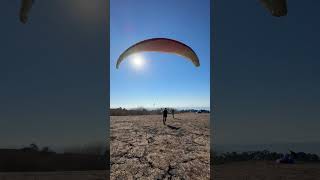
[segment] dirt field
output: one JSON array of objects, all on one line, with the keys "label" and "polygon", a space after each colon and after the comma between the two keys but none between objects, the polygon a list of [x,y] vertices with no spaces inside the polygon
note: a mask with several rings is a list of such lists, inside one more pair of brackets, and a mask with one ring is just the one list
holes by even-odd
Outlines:
[{"label": "dirt field", "polygon": [[241,162],[229,163],[221,165],[217,165],[213,167],[214,180],[320,180],[320,163],[308,163],[286,164],[277,164],[272,161],[257,161],[259,162],[252,161],[247,162]]},{"label": "dirt field", "polygon": [[210,131],[209,120],[210,114],[204,114],[187,113],[183,114],[176,114],[174,120],[170,114],[168,115],[167,126],[163,125],[162,120],[162,116],[158,115],[132,116],[111,116],[111,145],[110,149],[111,159],[111,179],[124,179],[128,180],[133,179],[190,179],[194,180],[201,179],[210,179],[210,165],[209,140]]},{"label": "dirt field", "polygon": [[85,171],[81,172],[38,172],[18,173],[0,173],[0,180],[103,180],[110,179],[105,175],[107,175],[107,171]]}]

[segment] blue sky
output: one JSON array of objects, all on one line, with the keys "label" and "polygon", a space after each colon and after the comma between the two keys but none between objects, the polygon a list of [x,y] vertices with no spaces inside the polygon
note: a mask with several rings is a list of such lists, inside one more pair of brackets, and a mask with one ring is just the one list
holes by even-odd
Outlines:
[{"label": "blue sky", "polygon": [[98,0],[72,0],[36,1],[30,14],[30,20],[28,24],[24,25],[20,23],[18,14],[20,6],[19,1],[9,1],[2,1],[0,20],[2,24],[0,31],[0,139],[0,148],[27,145],[31,143],[36,143],[41,146],[59,147],[88,144],[97,141],[105,141],[106,133],[106,123],[105,110],[106,102],[105,83],[107,78],[106,73],[106,54],[107,44],[105,40],[107,36],[106,20],[106,2]]},{"label": "blue sky", "polygon": [[319,50],[320,34],[319,11],[320,1],[306,1],[288,0],[288,16],[280,18],[272,17],[269,12],[264,9],[258,1],[245,1],[217,0],[214,7],[214,65],[213,69],[214,79],[214,101],[215,107],[214,122],[215,144],[257,144],[303,142],[309,143],[314,142],[319,142],[320,113],[319,109],[320,105],[320,57]]},{"label": "blue sky", "polygon": [[[132,108],[141,106],[146,107],[210,107],[210,0],[202,0],[200,4],[198,0],[178,1],[166,0],[161,1],[155,0],[141,0],[137,1],[127,0],[110,0],[110,10],[111,19],[110,30],[110,49],[110,107],[123,107]],[[200,60],[201,67],[197,68],[189,61],[176,55],[150,52],[140,54],[145,60],[145,64],[143,68],[137,69],[132,66],[130,57],[122,63],[119,69],[115,68],[116,60],[123,51],[132,45],[142,40],[156,37],[162,37],[174,39],[182,42],[190,46],[197,54]]]},{"label": "blue sky", "polygon": [[[79,0],[56,0],[44,2],[37,1],[32,11],[30,23],[25,26],[19,23],[17,15],[19,8],[19,1],[4,1],[0,18],[3,25],[0,31],[0,85],[0,137],[1,147],[16,145],[24,145],[34,142],[44,145],[55,145],[59,146],[89,142],[93,140],[104,140],[106,133],[105,108],[106,104],[105,83],[108,77],[105,73],[106,61],[106,35],[105,1]],[[273,17],[256,1],[241,1],[221,0],[215,2],[214,13],[214,66],[212,70],[214,75],[213,93],[215,106],[214,121],[215,144],[242,144],[304,142],[319,142],[320,73],[319,48],[320,37],[319,10],[320,1],[304,2],[290,0],[288,17],[278,18]],[[132,105],[183,106],[208,106],[210,94],[209,39],[209,1],[173,0],[162,1],[154,0],[121,1],[111,0],[111,55],[110,60],[111,106]],[[158,36],[177,39],[191,46],[199,56],[201,63],[200,68],[196,68],[189,62],[177,56],[153,53],[143,54],[147,60],[146,68],[141,71],[136,70],[125,60],[118,71],[115,67],[116,60],[123,50],[141,40]]]}]

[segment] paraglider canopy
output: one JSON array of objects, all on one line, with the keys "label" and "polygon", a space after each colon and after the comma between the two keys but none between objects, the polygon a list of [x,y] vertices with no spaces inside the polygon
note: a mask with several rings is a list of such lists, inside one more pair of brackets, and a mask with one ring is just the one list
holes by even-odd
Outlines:
[{"label": "paraglider canopy", "polygon": [[29,12],[31,9],[34,2],[34,0],[21,0],[20,16],[19,14],[20,18],[20,20],[23,24],[27,23],[28,19]]},{"label": "paraglider canopy", "polygon": [[197,55],[196,54],[190,47],[183,43],[172,39],[162,38],[151,38],[153,39],[148,39],[137,43],[133,45],[123,52],[119,57],[117,61],[116,68],[118,69],[121,62],[129,56],[136,53],[145,52],[159,52],[175,54],[182,56],[191,61],[196,67],[200,66],[200,62]]},{"label": "paraglider canopy", "polygon": [[266,8],[270,11],[272,15],[277,17],[286,16],[287,14],[287,1],[285,0],[260,0],[260,1],[265,7]]}]

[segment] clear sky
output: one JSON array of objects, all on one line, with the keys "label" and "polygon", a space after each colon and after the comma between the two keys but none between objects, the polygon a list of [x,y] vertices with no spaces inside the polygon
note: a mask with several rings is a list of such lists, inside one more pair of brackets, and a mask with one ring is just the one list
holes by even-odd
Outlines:
[{"label": "clear sky", "polygon": [[[72,143],[81,143],[104,138],[106,133],[105,120],[105,81],[107,77],[104,73],[106,54],[106,34],[105,1],[82,0],[36,1],[29,25],[23,25],[19,23],[17,15],[19,8],[19,1],[4,1],[1,6],[0,53],[0,147],[28,144],[34,142],[44,145],[64,145]],[[320,63],[319,44],[320,40],[319,1],[302,2],[295,0],[289,1],[288,17],[278,18],[273,17],[256,1],[241,1],[221,0],[215,2],[214,13],[214,73],[214,84],[210,84],[214,91],[214,142],[218,144],[248,144],[300,142],[315,142],[320,140],[319,126],[320,108]],[[110,60],[111,106],[180,106],[209,106],[210,89],[209,44],[209,1],[189,0],[146,0],[128,1],[111,0],[111,55]],[[138,41],[159,36],[176,39],[185,43],[192,47],[200,58],[201,68],[196,68],[189,62],[177,56],[154,53],[143,54],[146,60],[145,68],[138,70],[132,67],[129,61],[124,61],[118,70],[114,66],[119,55],[127,48]]]},{"label": "clear sky", "polygon": [[30,15],[30,21],[27,25],[20,24],[18,14],[20,6],[20,1],[9,1],[1,1],[0,56],[0,148],[27,145],[31,143],[36,143],[42,146],[59,147],[86,144],[97,141],[105,141],[106,133],[106,119],[105,115],[106,97],[105,89],[106,85],[106,36],[106,2],[98,0],[72,0],[36,1]]},{"label": "clear sky", "polygon": [[215,144],[255,144],[301,142],[320,142],[320,110],[320,59],[319,48],[320,36],[319,9],[320,1],[311,1],[305,2],[294,0],[288,0],[288,16],[280,18],[272,17],[261,5],[258,1],[242,1],[220,0],[215,2],[214,13],[214,57],[214,84],[215,118],[214,122]]},{"label": "clear sky", "polygon": [[[111,0],[111,9],[110,13],[111,18],[110,67],[110,91],[111,107],[123,107],[132,108],[141,106],[150,108],[155,107],[210,107],[210,0],[189,0],[185,1],[181,0],[140,0],[136,1],[128,0]],[[130,46],[142,40],[161,37],[174,39],[183,42],[192,48],[197,54],[200,60],[201,67],[197,68],[190,62],[179,56],[170,54],[154,53],[143,53],[139,54],[144,60],[144,65],[138,69],[132,64],[133,60],[129,58],[121,63],[119,70],[115,68],[116,61],[121,53]]]}]

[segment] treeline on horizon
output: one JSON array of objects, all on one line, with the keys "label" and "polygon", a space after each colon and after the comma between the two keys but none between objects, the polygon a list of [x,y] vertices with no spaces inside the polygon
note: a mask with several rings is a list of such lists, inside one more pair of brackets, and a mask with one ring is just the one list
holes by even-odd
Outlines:
[{"label": "treeline on horizon", "polygon": [[58,153],[52,150],[48,147],[39,148],[36,144],[30,144],[29,146],[18,149],[0,149],[0,172],[30,172],[53,171],[77,171],[100,170],[104,170],[108,168],[107,163],[109,159],[109,150],[98,144],[93,145],[89,145],[81,147],[75,147],[66,149],[63,153]]},{"label": "treeline on horizon", "polygon": [[[242,161],[261,160],[265,160],[274,161],[282,157],[286,154],[274,152],[271,152],[267,150],[262,150],[264,151],[260,151],[240,152],[228,152],[219,154],[215,153],[213,153],[213,161],[210,163],[214,165],[227,163],[232,162]],[[295,161],[306,162],[320,162],[320,159],[318,155],[310,153],[300,152],[296,154],[294,158]]]},{"label": "treeline on horizon", "polygon": [[[161,115],[164,108],[149,109],[142,107],[130,109],[123,108],[119,107],[120,108],[111,108],[110,111],[110,115],[113,116],[122,116],[139,115]],[[198,109],[181,109],[171,108],[167,108],[169,115],[174,109],[174,114],[190,112],[197,113],[210,113],[210,111],[202,109],[196,110]]]}]

